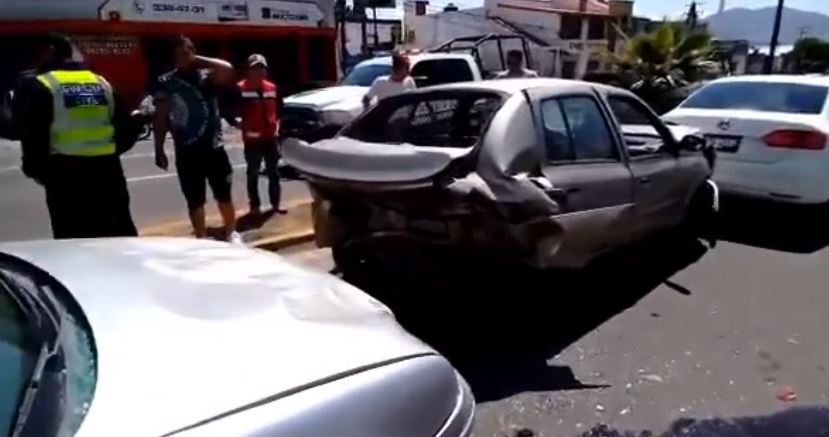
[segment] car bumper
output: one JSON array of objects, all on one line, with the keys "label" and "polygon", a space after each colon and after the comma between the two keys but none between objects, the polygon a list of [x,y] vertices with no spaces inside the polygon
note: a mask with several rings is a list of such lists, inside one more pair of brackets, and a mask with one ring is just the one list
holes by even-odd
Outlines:
[{"label": "car bumper", "polygon": [[782,161],[774,163],[745,162],[721,158],[717,162],[714,178],[724,195],[754,198],[784,203],[807,204],[820,204],[829,201],[829,174],[826,170],[825,160],[821,157],[813,160]]}]

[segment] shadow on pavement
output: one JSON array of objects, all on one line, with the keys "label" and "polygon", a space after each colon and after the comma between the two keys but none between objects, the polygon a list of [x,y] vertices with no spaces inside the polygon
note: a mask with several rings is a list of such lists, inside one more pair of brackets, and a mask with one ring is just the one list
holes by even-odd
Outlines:
[{"label": "shadow on pavement", "polygon": [[469,382],[479,402],[501,399],[521,392],[599,388],[589,382],[578,381],[569,367],[550,366],[547,362],[566,347],[610,318],[633,305],[676,272],[697,261],[706,251],[702,244],[670,234],[656,236],[636,246],[608,254],[583,271],[541,271],[506,261],[469,254],[431,254],[415,263],[396,262],[368,267],[362,273],[350,272],[344,277],[382,300],[391,307],[404,327],[448,357]]},{"label": "shadow on pavement", "polygon": [[722,199],[721,222],[721,239],[737,243],[773,250],[805,254],[817,252],[829,245],[829,210],[825,209],[821,211],[815,207],[773,204],[769,202],[728,197]]},{"label": "shadow on pavement", "polygon": [[787,410],[770,416],[734,418],[718,418],[705,420],[681,419],[673,423],[668,431],[658,434],[651,431],[621,431],[615,430],[605,425],[600,425],[585,433],[580,437],[713,437],[778,437],[782,436],[815,437],[829,435],[829,409],[820,407],[800,407]]}]

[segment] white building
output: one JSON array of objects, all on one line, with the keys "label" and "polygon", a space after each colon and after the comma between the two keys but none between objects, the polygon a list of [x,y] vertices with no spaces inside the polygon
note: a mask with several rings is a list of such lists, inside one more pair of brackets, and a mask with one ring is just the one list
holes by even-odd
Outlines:
[{"label": "white building", "polygon": [[511,33],[523,35],[530,43],[533,65],[542,75],[561,77],[582,77],[585,72],[600,68],[598,51],[609,46],[608,37],[611,19],[624,15],[630,16],[633,2],[621,0],[485,0],[484,7],[446,12],[429,13],[418,15],[417,1],[406,1],[404,11],[404,31],[412,47],[427,49],[453,38],[490,33]]}]

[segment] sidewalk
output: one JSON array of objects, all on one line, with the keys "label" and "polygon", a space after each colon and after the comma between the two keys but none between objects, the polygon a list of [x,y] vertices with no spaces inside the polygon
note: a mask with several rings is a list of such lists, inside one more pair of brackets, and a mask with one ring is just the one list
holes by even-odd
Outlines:
[{"label": "sidewalk", "polygon": [[[284,215],[268,212],[257,218],[247,215],[245,210],[237,211],[238,218],[237,229],[242,235],[244,242],[250,246],[267,250],[276,250],[286,247],[311,241],[314,237],[313,226],[311,219],[311,202],[309,198],[282,205],[288,211]],[[192,236],[192,229],[188,220],[181,221],[143,228],[139,232],[141,236],[153,236],[186,237]],[[208,235],[217,239],[221,232],[221,218],[217,215],[207,217]]]}]

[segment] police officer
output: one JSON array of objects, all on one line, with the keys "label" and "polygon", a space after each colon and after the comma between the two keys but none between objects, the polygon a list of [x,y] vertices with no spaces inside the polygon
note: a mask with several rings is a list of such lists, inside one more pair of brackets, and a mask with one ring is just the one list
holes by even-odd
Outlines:
[{"label": "police officer", "polygon": [[138,235],[130,214],[128,190],[119,155],[133,146],[137,137],[137,130],[126,112],[118,105],[111,85],[102,77],[88,70],[79,62],[73,60],[73,44],[66,36],[51,34],[41,40],[38,49],[43,51],[45,61],[33,74],[21,81],[15,93],[14,119],[20,136],[24,174],[44,186],[54,238],[82,238]]}]

